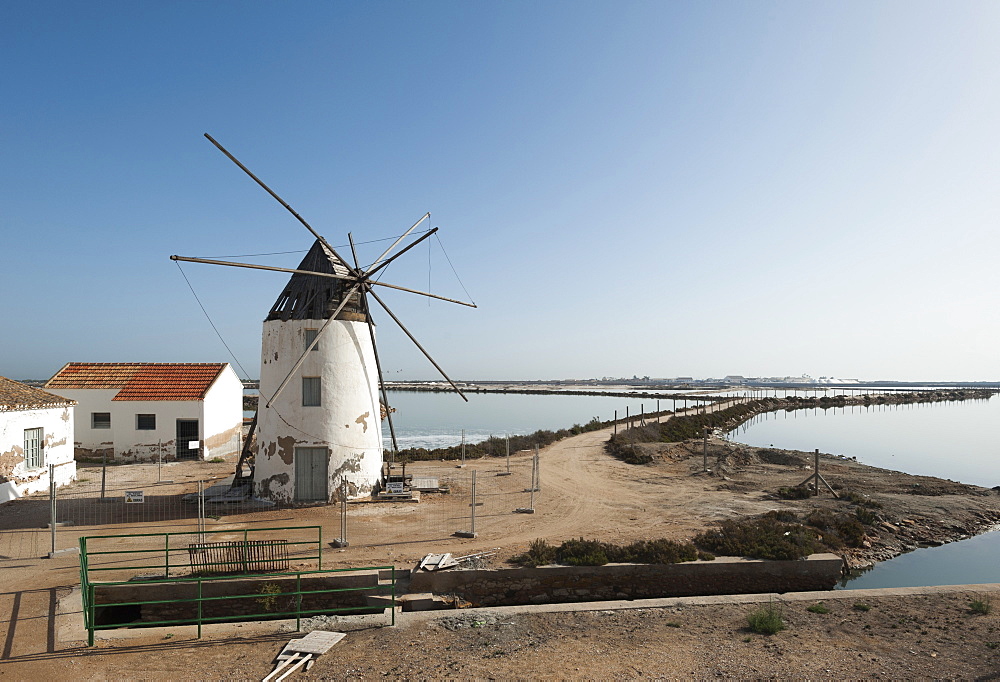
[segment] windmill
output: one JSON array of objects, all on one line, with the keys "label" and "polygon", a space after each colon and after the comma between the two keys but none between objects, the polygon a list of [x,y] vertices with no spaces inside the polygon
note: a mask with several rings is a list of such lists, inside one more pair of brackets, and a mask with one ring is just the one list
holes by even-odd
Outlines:
[{"label": "windmill", "polygon": [[[251,470],[256,496],[282,502],[330,502],[343,496],[358,497],[372,493],[382,482],[383,447],[379,390],[389,426],[393,457],[399,450],[376,344],[370,301],[375,301],[464,400],[468,399],[374,290],[382,287],[476,308],[475,304],[384,282],[375,278],[391,263],[438,231],[433,227],[391,256],[392,252],[431,215],[427,212],[366,268],[360,264],[352,234],[348,234],[353,263],[349,263],[310,224],[208,133],[204,136],[297,219],[316,239],[297,269],[172,255],[170,260],[291,273],[290,278],[263,322],[260,398],[250,432],[257,431],[258,452]],[[249,451],[250,436],[237,466],[237,480],[241,479]],[[289,389],[298,382],[301,391]]]}]

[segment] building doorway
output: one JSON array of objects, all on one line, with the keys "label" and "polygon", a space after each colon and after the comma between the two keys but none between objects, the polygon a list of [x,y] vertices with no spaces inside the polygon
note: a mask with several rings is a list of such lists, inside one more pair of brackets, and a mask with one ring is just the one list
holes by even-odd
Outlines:
[{"label": "building doorway", "polygon": [[324,447],[298,447],[294,449],[295,471],[295,500],[302,502],[328,501],[328,449]]},{"label": "building doorway", "polygon": [[199,430],[199,421],[196,419],[178,419],[176,422],[176,456],[178,460],[183,460],[198,459],[200,455]]}]

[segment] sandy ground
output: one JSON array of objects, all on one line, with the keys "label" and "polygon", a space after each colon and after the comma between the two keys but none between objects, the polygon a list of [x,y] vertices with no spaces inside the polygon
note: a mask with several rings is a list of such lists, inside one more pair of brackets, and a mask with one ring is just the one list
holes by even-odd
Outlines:
[{"label": "sandy ground", "polygon": [[[976,596],[967,592],[876,599],[865,612],[840,598],[828,614],[809,613],[801,603],[783,606],[790,629],[771,637],[750,634],[744,626],[749,605],[691,605],[642,610],[476,617],[469,622],[420,620],[406,626],[355,631],[308,675],[314,678],[481,678],[800,677],[981,677],[1000,674],[998,609],[984,617],[968,614],[968,601]],[[785,508],[803,510],[812,505],[849,510],[849,503],[826,494],[803,502],[774,499],[778,486],[797,485],[812,471],[806,454],[755,449],[713,440],[709,450],[710,475],[703,472],[701,443],[654,447],[655,464],[639,467],[618,462],[603,452],[608,431],[597,431],[557,442],[541,452],[542,471],[535,515],[510,513],[527,500],[521,481],[511,481],[486,508],[477,539],[456,539],[446,532],[464,519],[470,502],[459,484],[451,495],[425,495],[419,504],[351,505],[351,547],[324,551],[324,567],[390,563],[407,568],[429,551],[463,554],[499,547],[496,563],[525,549],[536,537],[555,542],[580,536],[618,542],[647,538],[686,539],[718,520]],[[116,642],[86,651],[57,631],[52,614],[59,597],[80,581],[76,557],[23,558],[24,554],[0,561],[4,588],[0,596],[0,677],[35,679],[67,672],[80,679],[262,679],[287,636],[193,641],[180,636],[136,643]],[[850,561],[860,565],[926,543],[956,539],[1000,522],[1000,495],[987,489],[870,468],[849,460],[824,456],[821,470],[830,483],[880,501],[881,522],[868,533],[868,546],[851,553]],[[329,506],[219,517],[211,527],[237,530],[249,524],[322,524],[325,539],[339,536],[339,517]],[[34,544],[44,548],[47,535],[30,516],[38,506],[10,510],[3,508],[5,535],[40,537]],[[230,465],[178,464],[171,473],[177,487],[214,467],[223,475]],[[462,473],[477,471],[480,479],[502,479],[503,461],[470,461]],[[143,525],[123,523],[110,527],[85,526],[60,533],[140,532]],[[190,517],[158,522],[156,530],[193,527]],[[413,472],[455,469],[453,462],[409,466]],[[528,453],[514,456],[516,471],[527,472]],[[201,467],[186,480],[179,466]],[[443,521],[429,528],[428,517]]]}]

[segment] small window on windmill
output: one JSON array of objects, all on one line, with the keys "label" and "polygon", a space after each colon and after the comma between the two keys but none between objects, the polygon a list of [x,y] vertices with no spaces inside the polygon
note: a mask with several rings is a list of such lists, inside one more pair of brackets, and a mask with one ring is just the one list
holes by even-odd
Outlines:
[{"label": "small window on windmill", "polygon": [[302,401],[303,406],[321,406],[321,377],[302,377]]},{"label": "small window on windmill", "polygon": [[[310,346],[316,338],[318,334],[319,330],[317,329],[305,329],[305,349],[309,349]],[[312,351],[316,351],[320,348],[318,343],[312,347]]]}]

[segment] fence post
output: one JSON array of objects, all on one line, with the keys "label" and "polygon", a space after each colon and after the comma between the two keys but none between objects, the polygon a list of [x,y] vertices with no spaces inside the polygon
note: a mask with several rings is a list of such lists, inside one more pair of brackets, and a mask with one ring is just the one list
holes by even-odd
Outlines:
[{"label": "fence post", "polygon": [[157,470],[158,476],[158,483],[160,483],[162,479],[161,478],[162,454],[162,440],[158,440],[158,463],[157,461],[158,466]]},{"label": "fence post", "polygon": [[201,640],[202,634],[202,617],[203,613],[202,604],[202,580],[198,578],[197,583],[197,638]]},{"label": "fence post", "polygon": [[537,449],[532,461],[532,476],[529,501],[529,509],[534,510],[534,495],[536,488],[536,483],[538,463]]},{"label": "fence post", "polygon": [[461,466],[464,467],[465,465],[465,456],[466,452],[465,437],[465,431],[466,430],[462,429],[461,434]]},{"label": "fence post", "polygon": [[472,486],[471,525],[470,531],[475,538],[476,533],[475,526],[477,494],[477,472],[473,469],[472,476]]},{"label": "fence post", "polygon": [[107,452],[105,449],[102,454],[102,466],[101,489],[101,498],[102,502],[105,498],[106,482]]},{"label": "fence post", "polygon": [[51,549],[50,558],[52,558],[56,550],[56,518],[57,514],[56,509],[56,483],[54,474],[55,468],[54,464],[49,464],[50,490],[50,511],[51,519],[50,523],[51,533]]},{"label": "fence post", "polygon": [[170,534],[166,532],[165,537],[165,577],[169,578],[170,565],[169,554],[170,556],[169,540]]},{"label": "fence post", "polygon": [[94,586],[90,584],[88,580],[87,591],[88,589],[87,601],[89,612],[89,617],[87,620],[89,624],[88,631],[88,645],[92,647],[95,642],[95,625],[94,621],[96,613],[96,609],[94,605]]},{"label": "fence post", "polygon": [[301,608],[302,604],[301,583],[301,573],[296,573],[296,600],[297,604],[296,609],[296,632],[301,631]]},{"label": "fence post", "polygon": [[707,463],[707,456],[708,434],[708,427],[703,427],[703,436],[704,440],[703,445],[703,471],[708,472]]}]

